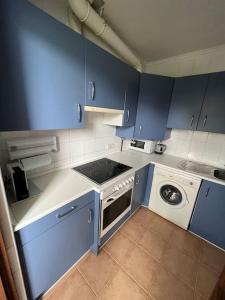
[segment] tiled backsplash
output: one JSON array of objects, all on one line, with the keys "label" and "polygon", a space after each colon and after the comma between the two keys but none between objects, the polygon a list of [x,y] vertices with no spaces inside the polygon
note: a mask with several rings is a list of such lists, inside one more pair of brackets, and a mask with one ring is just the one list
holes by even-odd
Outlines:
[{"label": "tiled backsplash", "polygon": [[53,135],[57,136],[58,145],[59,151],[51,154],[53,162],[50,166],[39,169],[32,173],[40,173],[51,169],[63,167],[79,163],[86,160],[110,153],[120,151],[121,139],[116,136],[116,128],[113,126],[103,125],[103,119],[104,115],[101,113],[92,113],[86,113],[85,118],[85,128],[81,129],[72,129],[53,131],[34,131],[12,132],[6,132],[0,133],[0,165],[2,168],[4,174],[6,170],[6,164],[8,160],[6,141],[11,138],[45,136],[49,136]]},{"label": "tiled backsplash", "polygon": [[225,134],[220,134],[204,132],[195,131],[179,130],[173,129],[171,133],[171,137],[164,142],[167,146],[166,154],[174,155],[177,156],[182,157],[186,159],[193,160],[213,165],[220,167],[224,167],[225,163]]}]

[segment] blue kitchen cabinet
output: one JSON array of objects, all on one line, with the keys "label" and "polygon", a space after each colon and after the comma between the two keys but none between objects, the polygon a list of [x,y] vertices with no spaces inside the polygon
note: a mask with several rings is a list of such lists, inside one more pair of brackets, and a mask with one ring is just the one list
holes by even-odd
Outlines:
[{"label": "blue kitchen cabinet", "polygon": [[86,53],[86,83],[85,104],[88,106],[116,109],[123,110],[124,108],[125,95],[127,78],[127,66],[121,61],[112,55],[96,45],[86,39],[85,45]]},{"label": "blue kitchen cabinet", "polygon": [[193,76],[189,76],[185,77],[177,78],[175,80],[170,108],[168,117],[167,126],[169,128],[173,128],[191,130],[196,130],[201,109],[205,94],[208,79],[208,75],[197,75]]},{"label": "blue kitchen cabinet", "polygon": [[25,0],[9,0],[5,1],[1,1],[0,19],[1,51],[1,84],[0,121],[0,130],[4,131],[15,130],[38,130],[49,129],[80,128],[84,126],[84,119],[83,110],[85,99],[85,47],[83,37],[59,22]]},{"label": "blue kitchen cabinet", "polygon": [[219,72],[217,73],[213,73],[209,75],[209,79],[204,101],[201,112],[198,125],[197,130],[210,132],[221,133],[225,133],[225,120],[224,116],[225,106],[225,72]]},{"label": "blue kitchen cabinet", "polygon": [[140,73],[134,69],[127,65],[126,68],[126,80],[127,80],[125,93],[124,110],[123,126],[130,127],[130,126],[134,126],[136,121],[136,117],[138,101],[139,89]]},{"label": "blue kitchen cabinet", "polygon": [[199,193],[192,217],[189,230],[194,233],[214,244],[224,249],[225,249],[225,194],[225,186],[215,183],[203,180]]},{"label": "blue kitchen cabinet", "polygon": [[154,174],[154,171],[155,165],[151,164],[149,166],[147,180],[145,194],[143,205],[146,207],[150,206],[149,205],[151,191],[153,178]]},{"label": "blue kitchen cabinet", "polygon": [[[29,299],[36,299],[48,290],[72,265],[89,250],[94,241],[94,195],[90,193],[80,198],[82,201],[77,206],[75,205],[76,201],[66,208],[64,207],[53,213],[55,218],[55,225],[53,225],[52,215],[44,218],[43,224],[41,224],[42,220],[35,222],[20,231],[27,230],[26,228],[30,226],[33,227],[38,226],[43,230],[33,238],[34,228],[31,231],[31,239],[23,245],[19,242],[21,233],[18,232],[17,237],[21,254],[21,262],[23,266],[24,276],[28,287],[27,290]],[[93,200],[84,206],[82,206],[82,202],[86,202],[90,200],[90,196]],[[49,227],[45,227],[48,222]]]},{"label": "blue kitchen cabinet", "polygon": [[139,98],[137,113],[136,123],[134,133],[134,138],[138,139],[155,140],[163,140],[165,133],[170,103],[173,84],[173,79],[169,77],[160,76],[156,75],[145,74],[141,74]]},{"label": "blue kitchen cabinet", "polygon": [[137,208],[141,206],[144,201],[146,189],[146,185],[148,176],[149,165],[148,165],[137,171],[136,170],[135,176],[133,192],[132,198],[132,202],[131,213],[133,213]]}]

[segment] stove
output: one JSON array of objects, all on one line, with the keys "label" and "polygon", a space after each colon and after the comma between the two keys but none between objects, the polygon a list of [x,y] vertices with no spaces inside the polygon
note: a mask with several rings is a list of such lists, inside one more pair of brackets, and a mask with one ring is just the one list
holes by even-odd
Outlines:
[{"label": "stove", "polygon": [[101,185],[111,179],[116,177],[121,174],[131,169],[131,167],[114,161],[107,158],[103,158],[83,165],[78,166],[74,168],[73,169],[78,172],[90,179],[96,183]]}]

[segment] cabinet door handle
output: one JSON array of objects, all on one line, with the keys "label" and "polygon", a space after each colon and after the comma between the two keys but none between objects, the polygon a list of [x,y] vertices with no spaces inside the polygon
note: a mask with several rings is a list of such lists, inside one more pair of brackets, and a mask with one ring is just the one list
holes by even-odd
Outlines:
[{"label": "cabinet door handle", "polygon": [[141,134],[142,126],[140,124],[139,129],[139,134]]},{"label": "cabinet door handle", "polygon": [[206,192],[205,197],[206,198],[207,198],[210,190],[210,188],[209,186]]},{"label": "cabinet door handle", "polygon": [[89,209],[89,214],[88,223],[89,225],[92,221],[92,211],[93,210]]},{"label": "cabinet door handle", "polygon": [[79,104],[77,104],[77,121],[80,122],[81,122],[81,105]]},{"label": "cabinet door handle", "polygon": [[190,127],[192,127],[194,119],[194,115],[192,115],[191,122],[190,123]]},{"label": "cabinet door handle", "polygon": [[203,122],[203,127],[204,129],[207,121],[207,116],[206,114]]},{"label": "cabinet door handle", "polygon": [[90,90],[89,95],[89,99],[93,101],[95,98],[95,85],[94,81],[90,81],[89,84],[89,92]]},{"label": "cabinet door handle", "polygon": [[140,179],[138,178],[137,182],[136,180],[136,184],[137,186],[140,182]]},{"label": "cabinet door handle", "polygon": [[128,108],[127,113],[127,118],[126,122],[128,123],[130,119],[130,110]]},{"label": "cabinet door handle", "polygon": [[78,206],[72,206],[71,209],[66,212],[62,214],[58,214],[55,216],[59,219],[60,219],[68,215],[74,211],[77,207]]}]

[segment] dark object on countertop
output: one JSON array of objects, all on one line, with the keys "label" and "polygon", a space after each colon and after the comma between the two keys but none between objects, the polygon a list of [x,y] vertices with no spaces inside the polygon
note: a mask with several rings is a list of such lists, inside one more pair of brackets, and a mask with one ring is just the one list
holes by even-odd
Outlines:
[{"label": "dark object on countertop", "polygon": [[219,178],[217,179],[225,180],[225,170],[221,169],[218,169],[214,170],[214,177]]},{"label": "dark object on countertop", "polygon": [[104,158],[73,168],[76,172],[77,171],[90,179],[98,184],[101,184],[131,169],[131,167],[125,165],[106,158]]},{"label": "dark object on countertop", "polygon": [[13,172],[12,175],[13,183],[17,200],[22,200],[28,198],[29,196],[28,186],[26,176],[25,171],[20,168],[19,166],[16,166],[12,168]]},{"label": "dark object on countertop", "polygon": [[166,151],[166,147],[167,148],[165,144],[158,143],[155,148],[155,151],[153,151],[157,154],[162,154]]}]

